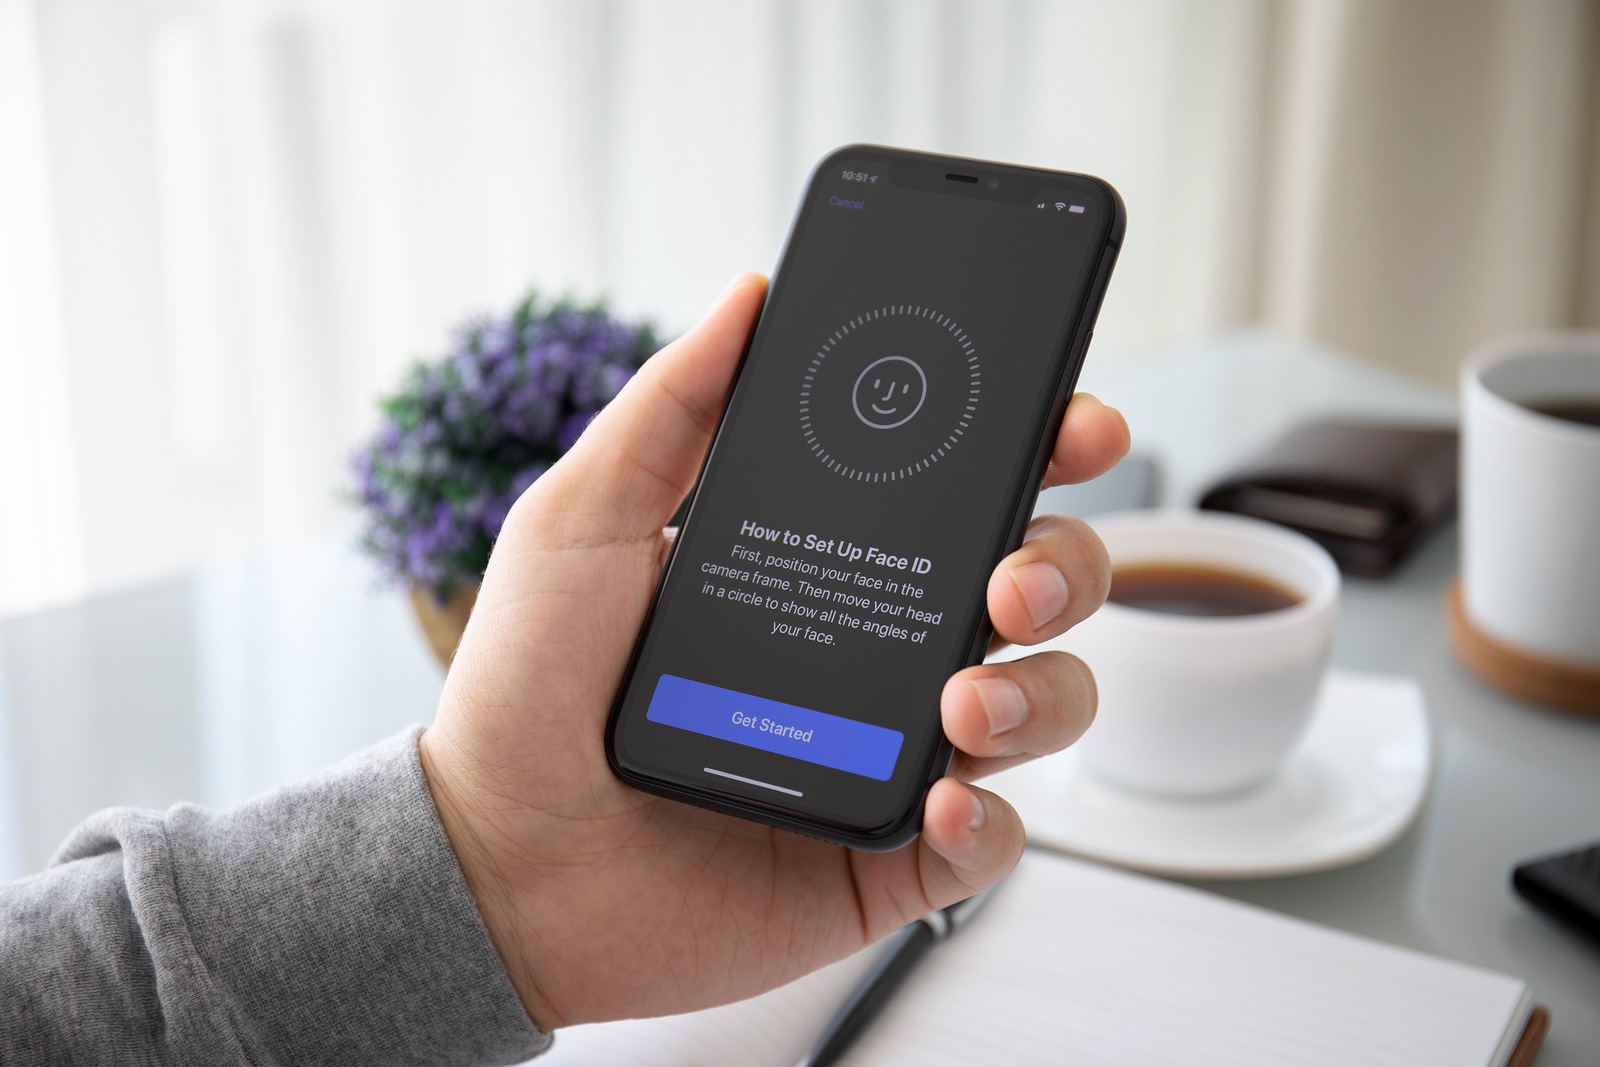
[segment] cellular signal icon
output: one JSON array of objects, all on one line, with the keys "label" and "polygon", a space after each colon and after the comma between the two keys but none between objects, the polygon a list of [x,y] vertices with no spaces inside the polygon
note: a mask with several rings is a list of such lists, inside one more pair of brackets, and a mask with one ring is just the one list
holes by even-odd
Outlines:
[{"label": "cellular signal icon", "polygon": [[1039,209],[1044,209],[1048,206],[1047,203],[1042,202],[1035,205]]}]

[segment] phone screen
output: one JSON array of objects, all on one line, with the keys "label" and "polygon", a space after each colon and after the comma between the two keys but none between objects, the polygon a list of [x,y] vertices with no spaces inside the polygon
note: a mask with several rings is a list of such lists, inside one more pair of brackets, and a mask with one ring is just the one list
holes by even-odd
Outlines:
[{"label": "phone screen", "polygon": [[971,662],[987,635],[984,606],[987,581],[1032,500],[1042,435],[1076,371],[1068,352],[1097,309],[1090,298],[1119,207],[1108,187],[1085,177],[988,165],[958,179],[925,156],[832,156],[813,175],[612,719],[612,761],[624,774],[852,833],[874,833],[909,817],[942,762],[939,698],[948,675]]}]

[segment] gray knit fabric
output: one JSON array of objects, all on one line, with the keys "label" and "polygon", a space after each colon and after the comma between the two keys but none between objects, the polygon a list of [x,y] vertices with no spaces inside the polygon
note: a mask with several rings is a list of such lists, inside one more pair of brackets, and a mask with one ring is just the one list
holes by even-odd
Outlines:
[{"label": "gray knit fabric", "polygon": [[551,1043],[526,1016],[485,930],[432,802],[417,756],[418,727],[309,778],[220,813],[182,804],[162,813],[120,808],[96,814],[75,830],[44,873],[0,887],[0,1063],[10,1067],[117,1064],[252,1065],[505,1065],[535,1056]]}]

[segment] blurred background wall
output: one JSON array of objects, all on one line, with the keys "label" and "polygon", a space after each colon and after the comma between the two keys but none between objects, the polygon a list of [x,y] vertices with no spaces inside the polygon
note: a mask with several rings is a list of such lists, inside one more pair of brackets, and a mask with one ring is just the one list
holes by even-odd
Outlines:
[{"label": "blurred background wall", "polygon": [[1584,0],[1127,0],[0,0],[0,613],[29,610],[340,526],[347,456],[405,363],[441,349],[449,327],[476,311],[501,310],[527,288],[608,298],[615,309],[681,331],[736,271],[770,268],[811,162],[836,144],[865,140],[1098,173],[1120,187],[1130,207],[1130,235],[1096,335],[1097,362],[1197,334],[1265,323],[1445,387],[1471,345],[1514,329],[1600,324],[1600,10]]}]

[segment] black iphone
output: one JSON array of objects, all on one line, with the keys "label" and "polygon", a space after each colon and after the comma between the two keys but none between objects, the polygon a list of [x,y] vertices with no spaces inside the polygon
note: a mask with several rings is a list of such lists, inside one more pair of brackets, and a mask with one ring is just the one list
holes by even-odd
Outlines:
[{"label": "black iphone", "polygon": [[870,146],[848,146],[823,159],[812,174],[608,723],[606,752],[617,775],[642,790],[857,848],[887,851],[915,838],[927,789],[944,773],[952,751],[940,726],[940,691],[951,673],[982,660],[990,635],[984,596],[991,569],[1022,538],[1123,237],[1126,215],[1116,190],[1094,177]]}]

